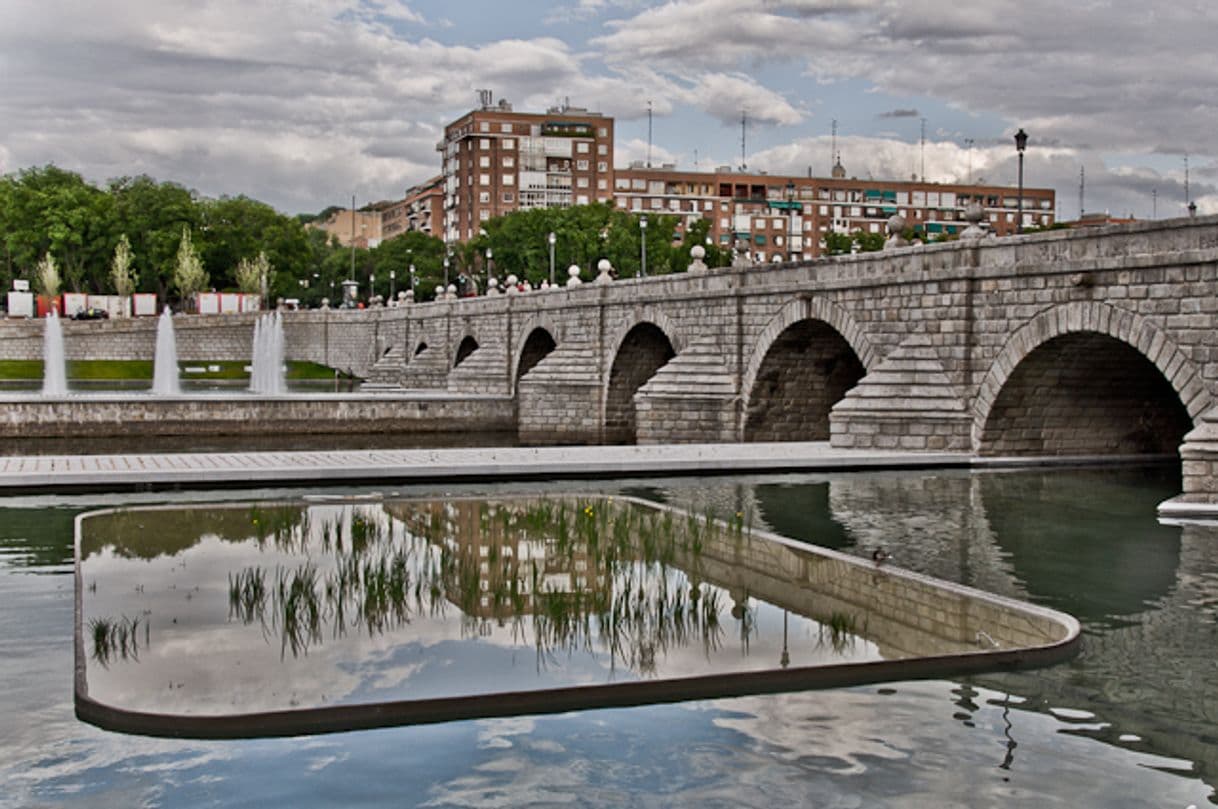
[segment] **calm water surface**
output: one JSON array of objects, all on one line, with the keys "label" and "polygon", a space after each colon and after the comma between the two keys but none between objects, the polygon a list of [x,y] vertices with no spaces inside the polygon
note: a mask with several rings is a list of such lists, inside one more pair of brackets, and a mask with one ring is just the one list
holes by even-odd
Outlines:
[{"label": "calm water surface", "polygon": [[[108,733],[76,721],[72,708],[72,521],[76,513],[99,506],[157,501],[149,496],[0,500],[0,685],[6,717],[0,768],[0,806],[262,806],[387,805],[400,806],[619,805],[783,806],[1218,806],[1218,530],[1158,524],[1154,504],[1179,490],[1175,475],[1152,470],[1005,473],[906,473],[601,483],[596,488],[693,508],[752,511],[758,525],[801,540],[867,556],[879,545],[893,555],[890,563],[1071,612],[1085,624],[1085,651],[1071,663],[1027,673],[567,714],[548,717],[474,721],[283,740],[202,742],[149,739]],[[449,488],[453,494],[504,494],[508,487]],[[557,483],[511,488],[512,492],[564,489]]]}]

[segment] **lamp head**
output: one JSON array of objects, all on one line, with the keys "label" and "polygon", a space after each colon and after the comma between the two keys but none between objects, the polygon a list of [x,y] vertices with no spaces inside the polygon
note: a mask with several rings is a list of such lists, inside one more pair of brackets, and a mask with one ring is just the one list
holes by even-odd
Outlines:
[{"label": "lamp head", "polygon": [[1020,153],[1024,152],[1026,148],[1028,137],[1027,133],[1021,128],[1020,128],[1014,137],[1017,151]]}]

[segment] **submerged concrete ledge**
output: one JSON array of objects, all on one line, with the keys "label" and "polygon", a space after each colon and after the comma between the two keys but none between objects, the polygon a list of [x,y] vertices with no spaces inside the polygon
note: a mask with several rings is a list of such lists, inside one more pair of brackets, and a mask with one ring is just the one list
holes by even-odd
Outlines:
[{"label": "submerged concrete ledge", "polygon": [[[1079,621],[1064,613],[781,537],[769,532],[707,519],[696,532],[668,546],[669,556],[656,551],[664,537],[650,534],[654,556],[647,556],[642,521],[625,533],[606,528],[605,542],[617,541],[613,558],[626,564],[663,559],[664,569],[685,571],[695,581],[731,591],[746,583],[743,599],[754,609],[763,604],[786,611],[813,619],[824,626],[849,617],[848,635],[875,645],[881,658],[864,662],[817,662],[814,654],[802,665],[738,669],[696,674],[659,672],[636,680],[517,684],[517,688],[472,690],[464,680],[439,695],[425,689],[412,697],[324,704],[329,698],[283,701],[241,710],[225,683],[217,693],[200,690],[197,703],[140,692],[139,698],[101,683],[100,694],[91,693],[85,601],[116,589],[91,578],[86,588],[86,524],[118,515],[153,515],[173,512],[169,506],[132,509],[110,509],[78,515],[75,524],[74,702],[79,719],[112,731],[154,736],[194,738],[253,738],[303,735],[469,719],[538,714],[850,686],[900,680],[954,677],[965,674],[1053,665],[1077,655],[1080,642]],[[643,507],[675,515],[677,526],[698,518],[676,509],[621,497],[608,499],[615,507]],[[399,643],[411,642],[413,623],[408,620],[383,636]],[[245,516],[253,503],[217,506]],[[123,655],[130,666],[150,665],[149,657]],[[475,600],[451,602],[463,611],[478,610]],[[451,536],[444,530],[427,541],[446,544]],[[529,532],[546,534],[547,526],[529,523]],[[483,534],[474,534],[470,548],[482,547]],[[603,500],[596,505],[597,514],[612,508]],[[292,506],[292,501],[260,504],[269,507]],[[413,500],[387,501],[402,508]],[[452,525],[481,525],[456,519]],[[581,668],[574,680],[587,676]],[[219,591],[204,585],[203,593]]]},{"label": "submerged concrete ledge", "polygon": [[863,469],[903,469],[970,466],[973,457],[967,454],[834,449],[826,442],[762,443],[553,447],[499,447],[491,448],[152,454],[0,457],[0,492],[35,491],[214,488],[246,485],[338,483],[392,481],[404,483],[467,480],[614,477],[733,474],[750,472],[825,471]]},{"label": "submerged concrete ledge", "polygon": [[170,396],[99,394],[68,395],[60,397],[13,396],[0,399],[0,439],[129,437],[134,440],[154,436],[183,435],[236,436],[288,431],[305,434],[330,434],[354,431],[420,433],[516,430],[516,407],[511,398],[437,392],[412,391],[407,394],[326,394],[259,396],[238,393]]}]

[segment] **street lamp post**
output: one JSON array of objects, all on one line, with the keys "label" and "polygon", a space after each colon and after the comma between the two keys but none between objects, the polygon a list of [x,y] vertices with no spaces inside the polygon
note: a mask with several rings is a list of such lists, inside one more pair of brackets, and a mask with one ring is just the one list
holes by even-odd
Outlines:
[{"label": "street lamp post", "polygon": [[390,270],[389,276],[390,280],[390,302],[394,301],[395,287],[395,277],[396,275],[395,270]]},{"label": "street lamp post", "polygon": [[1024,130],[1020,128],[1014,137],[1018,156],[1018,189],[1017,212],[1017,222],[1016,233],[1022,232],[1023,216],[1023,179],[1024,153],[1026,148],[1028,136]]},{"label": "street lamp post", "polygon": [[641,234],[641,269],[640,276],[646,278],[646,234],[648,223],[647,217],[644,215],[640,217],[639,223]]},{"label": "street lamp post", "polygon": [[449,255],[445,255],[443,260],[444,280],[444,286],[446,292],[449,282],[449,275],[450,259]]},{"label": "street lamp post", "polygon": [[550,267],[549,282],[552,287],[555,282],[555,254],[556,234],[552,231],[547,235],[547,240],[549,248],[549,261]]},{"label": "street lamp post", "polygon": [[411,299],[412,303],[415,295],[416,279],[416,267],[412,262],[409,266],[409,275]]},{"label": "street lamp post", "polygon": [[372,273],[370,273],[369,278],[369,304],[371,304],[372,300],[375,296],[375,275]]},{"label": "street lamp post", "polygon": [[491,247],[487,247],[485,251],[487,282],[485,286],[486,290],[489,291],[489,282],[493,272],[493,252]]}]

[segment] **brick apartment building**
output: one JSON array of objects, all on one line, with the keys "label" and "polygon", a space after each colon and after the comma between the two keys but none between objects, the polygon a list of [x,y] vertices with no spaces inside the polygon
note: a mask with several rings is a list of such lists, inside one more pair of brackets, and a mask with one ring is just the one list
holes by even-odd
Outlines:
[{"label": "brick apartment building", "polygon": [[[964,212],[969,203],[979,202],[993,231],[1001,236],[1018,231],[1019,192],[1015,187],[850,178],[839,162],[828,177],[792,176],[737,172],[727,167],[705,172],[679,170],[672,165],[650,166],[639,163],[614,170],[614,119],[596,112],[564,104],[541,113],[516,112],[506,100],[493,104],[489,91],[482,91],[481,105],[447,125],[440,144],[442,173],[407,191],[403,201],[378,204],[376,238],[390,238],[411,230],[427,232],[453,244],[474,238],[487,220],[518,210],[608,202],[634,214],[669,214],[679,217],[678,234],[698,219],[709,220],[710,238],[724,247],[746,240],[756,261],[818,257],[826,233],[885,233],[888,218],[898,213],[925,238],[955,234],[965,227]],[[1047,188],[1023,188],[1023,228],[1051,226],[1056,218],[1055,190]],[[350,236],[350,220],[339,219],[333,231],[348,245]]]},{"label": "brick apartment building", "polygon": [[[680,171],[671,166],[647,167],[637,163],[614,174],[614,198],[617,208],[637,214],[667,214],[680,216],[685,226],[700,218],[710,219],[710,238],[725,247],[740,239],[748,240],[756,261],[820,256],[822,240],[827,233],[885,233],[888,218],[897,213],[926,238],[955,234],[966,226],[964,210],[971,201],[981,204],[992,229],[1000,236],[1017,230],[1018,188],[905,181],[862,180],[844,177],[844,170],[829,178],[738,173],[724,167],[711,172]],[[1055,192],[1051,188],[1024,188],[1023,227],[1051,226],[1055,217]]]},{"label": "brick apartment building", "polygon": [[485,221],[520,209],[562,207],[612,200],[614,136],[613,119],[585,109],[569,106],[555,107],[542,114],[515,112],[506,100],[492,106],[489,93],[484,93],[482,107],[465,115],[448,125],[437,150],[441,152],[444,202],[443,238],[448,242],[465,241],[476,236]]}]

